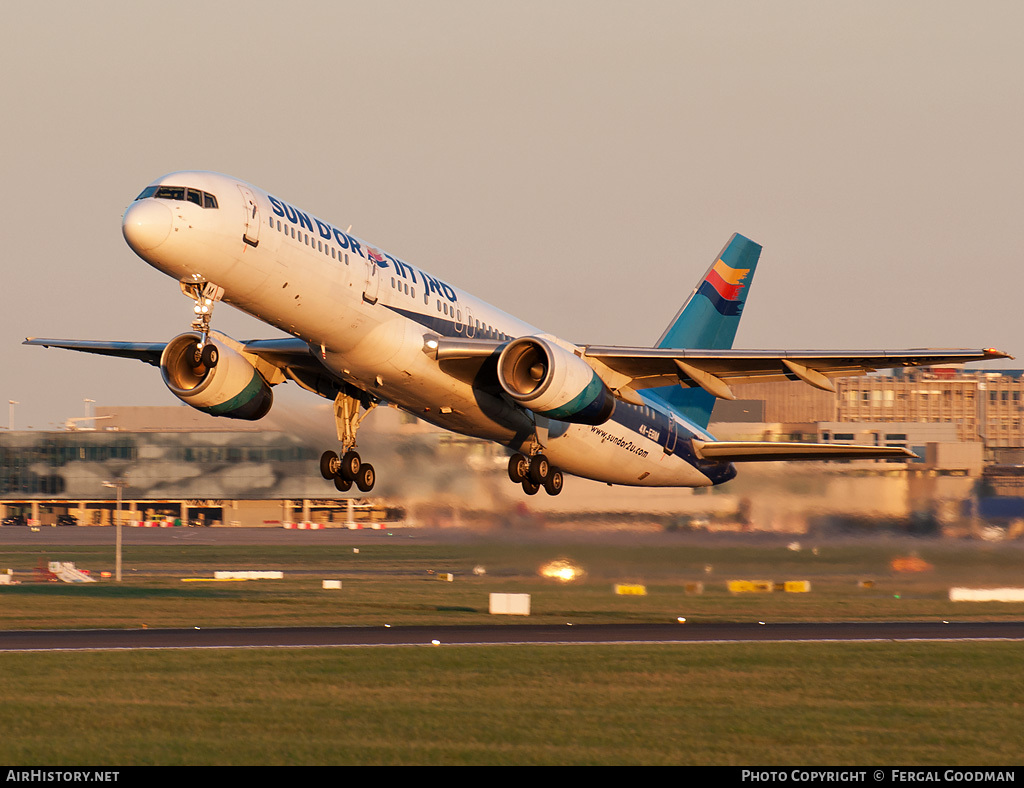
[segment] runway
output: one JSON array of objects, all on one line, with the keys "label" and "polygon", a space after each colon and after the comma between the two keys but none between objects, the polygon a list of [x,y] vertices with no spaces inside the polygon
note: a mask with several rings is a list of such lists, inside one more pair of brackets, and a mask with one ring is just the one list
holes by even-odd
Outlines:
[{"label": "runway", "polygon": [[[0,631],[0,652],[159,649],[204,649],[508,645],[533,644],[678,644],[770,642],[870,642],[980,640],[1024,640],[1024,621],[948,621],[930,621],[758,623],[669,622],[641,624],[546,624],[516,623],[463,626],[222,628]],[[428,543],[543,541],[619,544],[746,544],[760,547],[784,545],[786,537],[774,534],[706,535],[569,532],[510,533],[420,529],[291,531],[273,528],[125,528],[125,545],[181,544],[284,545],[362,545],[395,540]],[[0,528],[0,545],[109,545],[114,538],[113,528],[43,528],[38,531],[22,528]],[[1014,543],[1001,546],[1018,551],[1023,545]]]},{"label": "runway", "polygon": [[947,622],[746,623],[691,623],[583,625],[544,625],[372,627],[226,628],[27,631],[0,631],[0,652],[193,649],[443,646],[554,644],[692,644],[760,642],[881,642],[981,640],[1024,641],[1024,621],[1002,622]]}]

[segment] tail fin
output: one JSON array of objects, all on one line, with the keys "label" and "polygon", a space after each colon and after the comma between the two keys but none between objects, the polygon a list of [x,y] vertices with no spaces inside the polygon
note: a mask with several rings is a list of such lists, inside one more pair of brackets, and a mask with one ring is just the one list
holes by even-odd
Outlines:
[{"label": "tail fin", "polygon": [[[741,235],[734,234],[705,274],[656,344],[656,348],[673,348],[730,349],[733,343],[762,247]],[[715,398],[701,388],[682,388],[678,386],[670,386],[646,391],[669,405],[686,418],[703,427],[708,425]]]}]

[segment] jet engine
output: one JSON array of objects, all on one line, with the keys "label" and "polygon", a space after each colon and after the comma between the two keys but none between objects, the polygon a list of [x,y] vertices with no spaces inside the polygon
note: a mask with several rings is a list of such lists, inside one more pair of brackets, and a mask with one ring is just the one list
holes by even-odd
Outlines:
[{"label": "jet engine", "polygon": [[211,415],[256,421],[269,411],[273,401],[271,388],[253,365],[240,353],[211,335],[202,354],[197,354],[200,336],[192,332],[176,336],[167,344],[160,359],[160,368],[164,382],[173,394],[190,406]]},{"label": "jet engine", "polygon": [[526,336],[509,342],[500,354],[497,364],[498,380],[505,392],[515,401],[542,416],[568,422],[595,425],[604,423],[611,417],[615,404],[614,396],[597,374],[588,364],[571,351],[551,340],[540,336]]}]

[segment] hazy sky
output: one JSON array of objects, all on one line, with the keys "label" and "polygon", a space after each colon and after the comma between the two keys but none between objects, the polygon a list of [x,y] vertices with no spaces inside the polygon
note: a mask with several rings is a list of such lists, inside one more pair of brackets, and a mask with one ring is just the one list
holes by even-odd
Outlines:
[{"label": "hazy sky", "polygon": [[[126,206],[150,180],[177,169],[212,169],[248,180],[503,308],[574,342],[651,345],[732,232],[742,232],[765,246],[736,345],[749,348],[997,347],[1024,357],[1019,327],[1024,199],[1024,5],[1018,2],[523,2],[49,2],[5,3],[1,28],[3,301],[0,317],[0,404],[16,399],[15,428],[53,428],[84,412],[86,398],[103,405],[176,403],[154,367],[20,345],[25,336],[166,340],[188,328],[192,308],[175,283],[135,257],[122,238],[119,221]],[[241,339],[278,334],[222,305],[213,326]]]}]

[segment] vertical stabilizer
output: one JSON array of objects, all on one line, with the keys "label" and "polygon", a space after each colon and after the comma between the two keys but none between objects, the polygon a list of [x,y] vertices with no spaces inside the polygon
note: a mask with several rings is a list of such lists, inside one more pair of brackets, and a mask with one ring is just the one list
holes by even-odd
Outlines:
[{"label": "vertical stabilizer", "polygon": [[[694,289],[656,344],[657,348],[698,349],[728,349],[732,346],[753,278],[762,247],[741,235],[734,234]],[[701,388],[683,388],[678,385],[644,391],[645,395],[651,395],[668,404],[681,415],[703,427],[707,426],[716,398]]]}]

